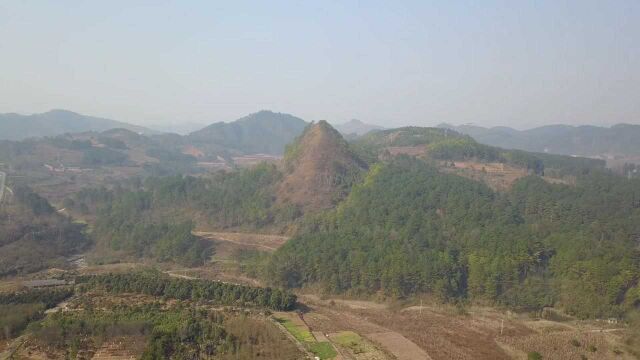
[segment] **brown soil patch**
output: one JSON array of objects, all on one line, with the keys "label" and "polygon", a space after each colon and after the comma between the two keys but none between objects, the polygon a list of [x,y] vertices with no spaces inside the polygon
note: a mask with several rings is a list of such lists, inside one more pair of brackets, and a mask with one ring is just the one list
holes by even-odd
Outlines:
[{"label": "brown soil patch", "polygon": [[521,337],[502,337],[498,340],[507,347],[514,349],[524,354],[535,351],[541,354],[543,359],[556,360],[574,359],[579,360],[584,356],[588,359],[633,359],[634,357],[624,351],[620,354],[615,354],[612,350],[624,348],[623,347],[614,345],[620,343],[620,339],[616,335],[609,333],[570,331],[563,331],[559,332],[552,332],[544,334],[537,334]]},{"label": "brown soil patch", "polygon": [[442,171],[469,178],[474,180],[483,182],[495,190],[504,191],[510,189],[514,182],[520,178],[529,175],[526,169],[514,167],[501,163],[493,163],[465,162],[459,161],[454,163],[454,167],[445,166],[441,167]]},{"label": "brown soil patch", "polygon": [[194,235],[202,237],[208,240],[229,242],[238,245],[258,250],[271,252],[276,250],[289,240],[289,237],[283,236],[252,233],[242,233],[220,232],[195,231]]},{"label": "brown soil patch", "polygon": [[401,155],[418,156],[426,154],[426,145],[419,145],[417,146],[403,146],[387,147],[386,149],[391,156]]},{"label": "brown soil patch", "polygon": [[398,360],[416,360],[420,359],[431,360],[428,354],[414,343],[410,341],[403,336],[395,332],[386,332],[382,333],[376,333],[364,335],[368,338],[375,342],[380,344],[394,354]]},{"label": "brown soil patch", "polygon": [[114,339],[103,344],[95,353],[92,359],[97,360],[133,360],[137,359],[144,349],[146,339],[142,338],[129,337],[127,338]]},{"label": "brown soil patch", "polygon": [[[482,308],[474,309],[467,315],[458,315],[452,307],[418,307],[403,311],[394,311],[384,308],[384,305],[376,304],[365,309],[354,309],[347,303],[341,303],[334,300],[320,300],[316,297],[304,295],[299,298],[311,310],[304,314],[304,319],[313,331],[320,331],[327,333],[349,330],[360,334],[366,337],[370,334],[395,333],[413,343],[434,360],[447,359],[510,359],[510,356],[495,339],[500,336],[500,330],[504,319],[503,336],[530,336],[534,331],[521,324],[518,320],[512,319],[501,313]],[[379,342],[384,350],[397,356],[392,343],[386,344]],[[397,335],[391,335],[390,339],[399,339]]]},{"label": "brown soil patch", "polygon": [[187,145],[183,148],[182,153],[184,154],[193,156],[197,158],[203,157],[205,155],[203,151],[191,145]]},{"label": "brown soil patch", "polygon": [[261,282],[253,278],[248,277],[242,274],[238,268],[237,264],[231,263],[216,262],[202,267],[186,269],[180,269],[168,271],[167,273],[174,277],[193,278],[203,279],[223,282],[228,283],[239,284],[258,287],[263,286]]}]

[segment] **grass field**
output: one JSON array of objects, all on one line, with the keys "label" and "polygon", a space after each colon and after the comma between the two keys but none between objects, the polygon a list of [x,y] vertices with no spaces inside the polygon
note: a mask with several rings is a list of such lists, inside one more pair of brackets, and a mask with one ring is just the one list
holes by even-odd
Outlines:
[{"label": "grass field", "polygon": [[309,345],[310,351],[323,360],[326,359],[331,359],[336,358],[337,354],[331,343],[327,342],[316,342]]},{"label": "grass field", "polygon": [[279,323],[292,335],[311,352],[322,360],[331,359],[335,358],[337,354],[332,344],[329,342],[324,341],[320,342],[315,338],[305,323],[297,317],[297,315],[290,313],[280,313],[273,318]]},{"label": "grass field", "polygon": [[280,318],[276,318],[276,322],[277,321],[284,326],[287,331],[293,335],[297,340],[303,343],[316,342],[315,338],[313,336],[309,330],[301,326],[294,324],[292,320]]}]

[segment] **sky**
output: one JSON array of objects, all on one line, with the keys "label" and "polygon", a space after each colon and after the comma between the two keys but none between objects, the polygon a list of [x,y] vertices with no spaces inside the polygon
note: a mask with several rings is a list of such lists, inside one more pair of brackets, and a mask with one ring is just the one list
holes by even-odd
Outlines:
[{"label": "sky", "polygon": [[606,125],[623,122],[640,124],[640,0],[514,1],[224,1],[53,1],[0,0],[0,112],[34,113],[62,109],[144,125],[229,121],[263,109],[289,113],[309,121],[324,119],[337,123],[355,118],[387,127],[406,125],[432,126],[444,122],[453,124],[502,125],[524,128],[556,123]]}]

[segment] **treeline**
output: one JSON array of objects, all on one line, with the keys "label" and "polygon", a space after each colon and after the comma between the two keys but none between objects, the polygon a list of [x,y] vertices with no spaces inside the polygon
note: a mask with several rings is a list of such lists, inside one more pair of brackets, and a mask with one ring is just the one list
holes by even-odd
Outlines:
[{"label": "treeline", "polygon": [[51,308],[74,294],[74,290],[72,286],[63,287],[46,289],[32,289],[6,293],[0,291],[0,305],[32,304],[33,303],[42,304],[46,309]]},{"label": "treeline", "polygon": [[443,174],[421,161],[400,156],[391,162],[374,166],[362,184],[355,187],[345,202],[335,210],[307,220],[299,235],[275,253],[266,276],[280,286],[296,287],[318,283],[331,293],[373,294],[380,293],[390,297],[405,297],[424,292],[432,293],[447,301],[467,300],[497,304],[525,310],[539,310],[546,306],[559,306],[580,317],[622,316],[625,312],[640,306],[640,251],[637,246],[640,229],[640,181],[631,181],[602,172],[592,172],[578,178],[576,187],[549,184],[538,177],[526,177],[517,182],[509,193],[495,193],[483,184],[453,175]]},{"label": "treeline", "polygon": [[84,150],[82,154],[82,164],[86,166],[98,167],[99,166],[120,165],[124,165],[128,160],[128,155],[122,152],[108,148],[103,148],[91,147],[91,148]]},{"label": "treeline", "polygon": [[125,274],[110,274],[90,276],[82,276],[76,279],[77,283],[81,285],[83,291],[95,288],[101,288],[109,292],[118,293],[136,293],[182,300],[205,301],[223,305],[264,307],[275,310],[292,310],[296,303],[296,296],[291,293],[278,289],[252,287],[214,281],[173,278],[156,271],[145,271]]}]

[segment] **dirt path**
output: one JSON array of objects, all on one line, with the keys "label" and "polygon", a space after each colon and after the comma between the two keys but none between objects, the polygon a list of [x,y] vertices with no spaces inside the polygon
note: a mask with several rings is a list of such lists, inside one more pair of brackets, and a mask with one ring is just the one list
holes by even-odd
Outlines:
[{"label": "dirt path", "polygon": [[214,232],[202,231],[194,231],[193,234],[210,240],[214,240],[229,242],[234,244],[265,251],[272,252],[276,250],[289,240],[289,237],[283,236],[263,234],[253,233]]}]

